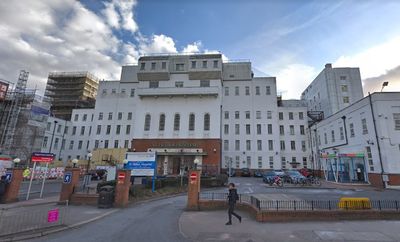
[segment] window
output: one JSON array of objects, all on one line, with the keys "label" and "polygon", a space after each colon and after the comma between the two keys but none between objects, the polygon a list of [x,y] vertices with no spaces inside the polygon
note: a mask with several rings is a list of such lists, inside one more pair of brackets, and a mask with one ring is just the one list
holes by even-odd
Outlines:
[{"label": "window", "polygon": [[291,125],[289,126],[290,130],[290,135],[295,135],[294,125]]},{"label": "window", "polygon": [[285,142],[286,141],[282,140],[280,142],[280,150],[283,151],[285,150]]},{"label": "window", "polygon": [[175,114],[174,117],[174,131],[179,131],[180,129],[180,114]]},{"label": "window", "polygon": [[78,150],[81,150],[82,148],[83,142],[81,139],[78,143]]},{"label": "window", "polygon": [[235,140],[235,150],[238,151],[240,150],[240,140]]},{"label": "window", "polygon": [[125,149],[129,148],[129,140],[125,140],[124,143],[124,148],[127,148]]},{"label": "window", "polygon": [[43,140],[42,148],[43,146],[43,148],[47,147],[48,138],[46,135]]},{"label": "window", "polygon": [[240,117],[239,111],[235,111],[235,119],[239,119]]},{"label": "window", "polygon": [[145,117],[144,127],[144,131],[148,131],[150,130],[151,116],[150,114],[146,114]]},{"label": "window", "polygon": [[245,95],[248,96],[250,95],[250,88],[251,87],[247,86],[245,88]]},{"label": "window", "polygon": [[239,96],[239,88],[237,85],[235,88],[235,96]]},{"label": "window", "polygon": [[279,126],[280,134],[280,135],[284,135],[285,134],[284,127],[285,126],[281,125]]},{"label": "window", "polygon": [[250,124],[246,124],[245,128],[246,126],[246,134],[249,135],[250,135],[250,131],[251,133],[250,128]]},{"label": "window", "polygon": [[211,114],[207,113],[205,114],[204,115],[204,131],[209,131],[210,129],[210,115]]},{"label": "window", "polygon": [[161,114],[159,120],[159,131],[164,131],[165,129],[165,114]]},{"label": "window", "polygon": [[74,116],[74,121],[78,121],[79,116],[80,115],[76,114]]},{"label": "window", "polygon": [[109,135],[111,131],[111,125],[107,125],[106,130],[106,134]]},{"label": "window", "polygon": [[368,134],[367,122],[365,118],[363,118],[362,120],[361,118],[362,128],[362,133],[364,134]]},{"label": "window", "polygon": [[107,89],[103,89],[102,92],[103,95],[106,95],[107,93]]},{"label": "window", "polygon": [[109,146],[109,140],[104,140],[104,148],[108,148]]},{"label": "window", "polygon": [[267,126],[268,134],[272,134],[273,133],[272,128],[272,124],[268,124]]},{"label": "window", "polygon": [[166,62],[162,62],[162,69],[165,70],[166,68]]},{"label": "window", "polygon": [[85,126],[82,126],[80,131],[80,135],[84,135],[85,131]]},{"label": "window", "polygon": [[89,135],[88,133],[89,137],[91,135],[92,127],[93,126],[89,126]]},{"label": "window", "polygon": [[128,120],[132,120],[132,112],[128,112],[127,119]]},{"label": "window", "polygon": [[292,157],[292,163],[295,164],[297,163],[297,161],[296,157]]},{"label": "window", "polygon": [[72,133],[73,136],[74,134],[75,136],[76,132],[77,127],[75,126],[73,126]]},{"label": "window", "polygon": [[293,112],[289,112],[289,120],[293,120]]},{"label": "window", "polygon": [[266,86],[266,95],[271,95],[271,90],[270,86]]},{"label": "window", "polygon": [[114,142],[114,148],[118,148],[119,146],[119,142],[120,141],[116,140]]},{"label": "window", "polygon": [[229,149],[229,140],[224,140],[224,151],[228,151]]},{"label": "window", "polygon": [[341,127],[339,128],[340,134],[340,140],[344,140],[344,131],[343,127]]},{"label": "window", "polygon": [[258,156],[258,168],[262,168],[262,156]]},{"label": "window", "polygon": [[292,151],[296,150],[296,148],[295,141],[291,141],[291,150],[294,150]]},{"label": "window", "polygon": [[246,150],[249,151],[251,150],[251,140],[246,140]]},{"label": "window", "polygon": [[70,141],[69,148],[69,150],[73,150],[74,145],[74,141]]},{"label": "window", "polygon": [[303,164],[304,168],[307,168],[307,157],[303,157],[302,160],[303,158]]},{"label": "window", "polygon": [[116,94],[116,89],[112,89],[112,94]]},{"label": "window", "polygon": [[156,64],[157,63],[153,62],[151,64],[151,70],[155,70],[156,68]]},{"label": "window", "polygon": [[118,120],[122,120],[122,116],[123,116],[122,112],[118,112]]},{"label": "window", "polygon": [[95,140],[94,147],[95,149],[99,148],[99,140]]},{"label": "window", "polygon": [[235,134],[238,135],[240,134],[240,125],[239,124],[235,124]]},{"label": "window", "polygon": [[207,68],[207,61],[202,61],[202,68]]},{"label": "window", "polygon": [[229,87],[224,87],[224,94],[225,96],[229,96]]},{"label": "window", "polygon": [[274,158],[275,157],[271,156],[269,158],[269,165],[270,169],[273,169],[274,167]]},{"label": "window", "polygon": [[258,86],[257,85],[255,89],[256,95],[260,95],[260,87]]},{"label": "window", "polygon": [[196,69],[196,61],[191,61],[191,67],[192,69]]},{"label": "window", "polygon": [[262,150],[262,140],[257,140],[257,150],[260,151]]},{"label": "window", "polygon": [[130,97],[134,97],[135,95],[135,89],[133,88],[131,89],[130,90]]},{"label": "window", "polygon": [[302,151],[305,152],[306,150],[306,142],[305,141],[301,141]]},{"label": "window", "polygon": [[87,119],[87,114],[84,114],[82,118],[82,121],[86,121]]},{"label": "window", "polygon": [[200,87],[210,87],[210,80],[201,80],[200,83]]},{"label": "window", "polygon": [[370,171],[374,171],[374,164],[373,162],[371,149],[368,145],[366,148],[366,150],[368,163]]},{"label": "window", "polygon": [[346,80],[346,76],[340,76],[340,80]]},{"label": "window", "polygon": [[224,126],[224,134],[227,135],[229,134],[229,126],[230,125],[226,124]]},{"label": "window", "polygon": [[101,111],[98,115],[98,120],[103,120],[103,114]]},{"label": "window", "polygon": [[229,119],[229,111],[225,111],[224,113],[224,117],[225,119]]},{"label": "window", "polygon": [[286,169],[286,158],[285,157],[281,157],[281,161],[282,169]]},{"label": "window", "polygon": [[299,112],[299,119],[302,120],[304,119],[304,117],[303,114],[304,116],[303,112]]},{"label": "window", "polygon": [[57,128],[57,133],[60,133],[61,131],[62,125],[58,125]]},{"label": "window", "polygon": [[300,133],[301,135],[305,135],[305,129],[304,125],[300,125]]},{"label": "window", "polygon": [[355,137],[354,126],[354,124],[352,123],[349,124],[350,133],[350,137]]},{"label": "window", "polygon": [[114,113],[110,112],[108,114],[108,120],[112,120],[113,116],[113,114]]},{"label": "window", "polygon": [[245,117],[246,119],[250,119],[250,111],[246,111],[245,113]]},{"label": "window", "polygon": [[393,113],[394,127],[395,130],[400,130],[400,113]]},{"label": "window", "polygon": [[283,112],[279,112],[279,120],[283,120]]},{"label": "window", "polygon": [[267,119],[272,119],[272,111],[267,111]]},{"label": "window", "polygon": [[126,93],[126,89],[122,88],[124,89],[121,89],[121,94],[125,95]]},{"label": "window", "polygon": [[149,81],[149,88],[158,88],[159,86],[159,81]]},{"label": "window", "polygon": [[213,62],[213,68],[218,68],[218,62],[219,61],[215,60]]},{"label": "window", "polygon": [[189,131],[194,131],[195,129],[195,114],[191,113],[189,116]]},{"label": "window", "polygon": [[271,152],[273,149],[273,140],[268,140],[268,147]]},{"label": "window", "polygon": [[251,164],[251,156],[248,156],[246,157],[247,165],[249,168]]},{"label": "window", "polygon": [[345,96],[344,98],[343,96],[343,103],[349,103],[349,97]]},{"label": "window", "polygon": [[130,133],[131,125],[127,125],[126,128],[126,134],[129,135]]},{"label": "window", "polygon": [[261,111],[256,111],[256,119],[261,119]]},{"label": "window", "polygon": [[324,144],[327,144],[327,135],[328,134],[324,133]]},{"label": "window", "polygon": [[178,71],[184,71],[184,64],[176,64],[176,66],[175,70]]},{"label": "window", "polygon": [[145,70],[145,63],[141,63],[140,71],[141,70]]},{"label": "window", "polygon": [[68,134],[68,126],[65,126],[64,133],[64,134]]},{"label": "window", "polygon": [[341,85],[341,91],[344,92],[348,92],[348,86],[346,85]]},{"label": "window", "polygon": [[261,124],[257,124],[256,130],[257,128],[257,134],[260,135],[261,135],[261,131],[262,133],[261,128]]}]

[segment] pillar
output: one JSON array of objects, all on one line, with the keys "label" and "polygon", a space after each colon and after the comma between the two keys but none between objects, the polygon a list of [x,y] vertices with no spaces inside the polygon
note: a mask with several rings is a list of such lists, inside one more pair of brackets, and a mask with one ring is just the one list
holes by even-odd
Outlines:
[{"label": "pillar", "polygon": [[188,173],[188,192],[187,209],[190,210],[198,210],[199,208],[199,201],[200,185],[200,181],[201,171],[199,170],[190,170]]},{"label": "pillar", "polygon": [[[65,168],[64,172],[63,183],[61,189],[59,201],[61,203],[65,202],[66,200],[70,200],[73,193],[74,193],[75,187],[78,187],[79,184],[80,168]],[[70,178],[66,177],[70,175]]]},{"label": "pillar", "polygon": [[129,199],[129,191],[131,183],[130,184],[131,171],[129,170],[124,169],[122,170],[118,170],[117,173],[117,182],[115,190],[115,195],[114,206],[117,207],[125,207],[128,205]]},{"label": "pillar", "polygon": [[23,180],[23,172],[24,168],[10,168],[12,169],[7,169],[7,171],[12,173],[12,177],[10,182],[11,183],[7,184],[5,193],[1,202],[6,203],[10,203],[18,201],[19,190],[20,188],[21,183]]}]

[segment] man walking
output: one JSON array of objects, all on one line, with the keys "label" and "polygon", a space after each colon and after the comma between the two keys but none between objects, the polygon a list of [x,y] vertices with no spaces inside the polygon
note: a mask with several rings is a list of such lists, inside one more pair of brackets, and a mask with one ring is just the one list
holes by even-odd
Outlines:
[{"label": "man walking", "polygon": [[229,221],[225,224],[228,225],[232,225],[232,215],[234,215],[239,221],[241,224],[241,216],[234,212],[234,208],[237,200],[239,200],[239,196],[238,196],[236,188],[234,183],[230,183],[229,186],[228,202],[229,206],[228,213]]}]

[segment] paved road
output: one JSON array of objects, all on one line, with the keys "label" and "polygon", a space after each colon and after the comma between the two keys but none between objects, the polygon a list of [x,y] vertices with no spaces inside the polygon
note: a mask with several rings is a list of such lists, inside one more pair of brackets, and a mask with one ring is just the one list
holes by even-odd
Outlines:
[{"label": "paved road", "polygon": [[122,241],[171,242],[181,242],[188,241],[183,237],[179,231],[179,218],[184,210],[186,203],[186,196],[181,196],[145,203],[119,211],[98,221],[85,225],[77,229],[69,230],[31,241],[46,241],[69,242],[74,241],[97,242]]},{"label": "paved road", "polygon": [[[54,196],[58,194],[61,190],[62,181],[60,180],[46,180],[44,188],[43,195],[45,197]],[[42,182],[41,184],[42,181],[37,180],[32,182],[32,184],[30,198],[34,199],[35,198],[39,198]],[[27,192],[28,192],[29,181],[23,181],[21,185],[19,193],[19,196],[20,200],[25,200]]]},{"label": "paved road", "polygon": [[[398,200],[400,197],[400,190],[377,190],[370,187],[362,186],[353,186],[343,189],[339,189],[312,187],[313,188],[292,187],[289,188],[285,187],[281,188],[274,186],[270,186],[262,182],[262,178],[246,177],[232,177],[229,182],[234,182],[237,186],[239,193],[248,194],[254,194],[265,199],[278,200],[288,200],[286,199],[295,200],[301,199],[314,200],[336,200],[343,196],[352,197],[369,197],[370,199],[383,200]],[[221,188],[215,192],[227,192],[227,188]]]}]

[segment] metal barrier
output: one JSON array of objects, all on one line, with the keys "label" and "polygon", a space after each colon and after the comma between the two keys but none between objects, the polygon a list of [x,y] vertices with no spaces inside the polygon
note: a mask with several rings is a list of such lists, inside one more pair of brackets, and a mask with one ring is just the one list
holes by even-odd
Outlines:
[{"label": "metal barrier", "polygon": [[48,228],[57,226],[61,226],[66,225],[68,212],[68,201],[67,205],[45,204],[38,205],[26,207],[13,208],[5,209],[7,208],[0,209],[0,236],[5,236],[25,232]]},{"label": "metal barrier", "polygon": [[[400,212],[400,201],[396,200],[372,200],[368,203],[361,203],[361,204],[357,201],[352,202],[350,201],[341,204],[339,200],[263,200],[256,197],[252,195],[244,194],[239,194],[239,201],[237,202],[251,205],[259,210],[291,211],[312,211],[316,210],[320,211],[343,210],[353,210],[357,209],[384,211],[389,211]],[[200,193],[200,200],[223,200],[227,201],[227,193]]]}]

